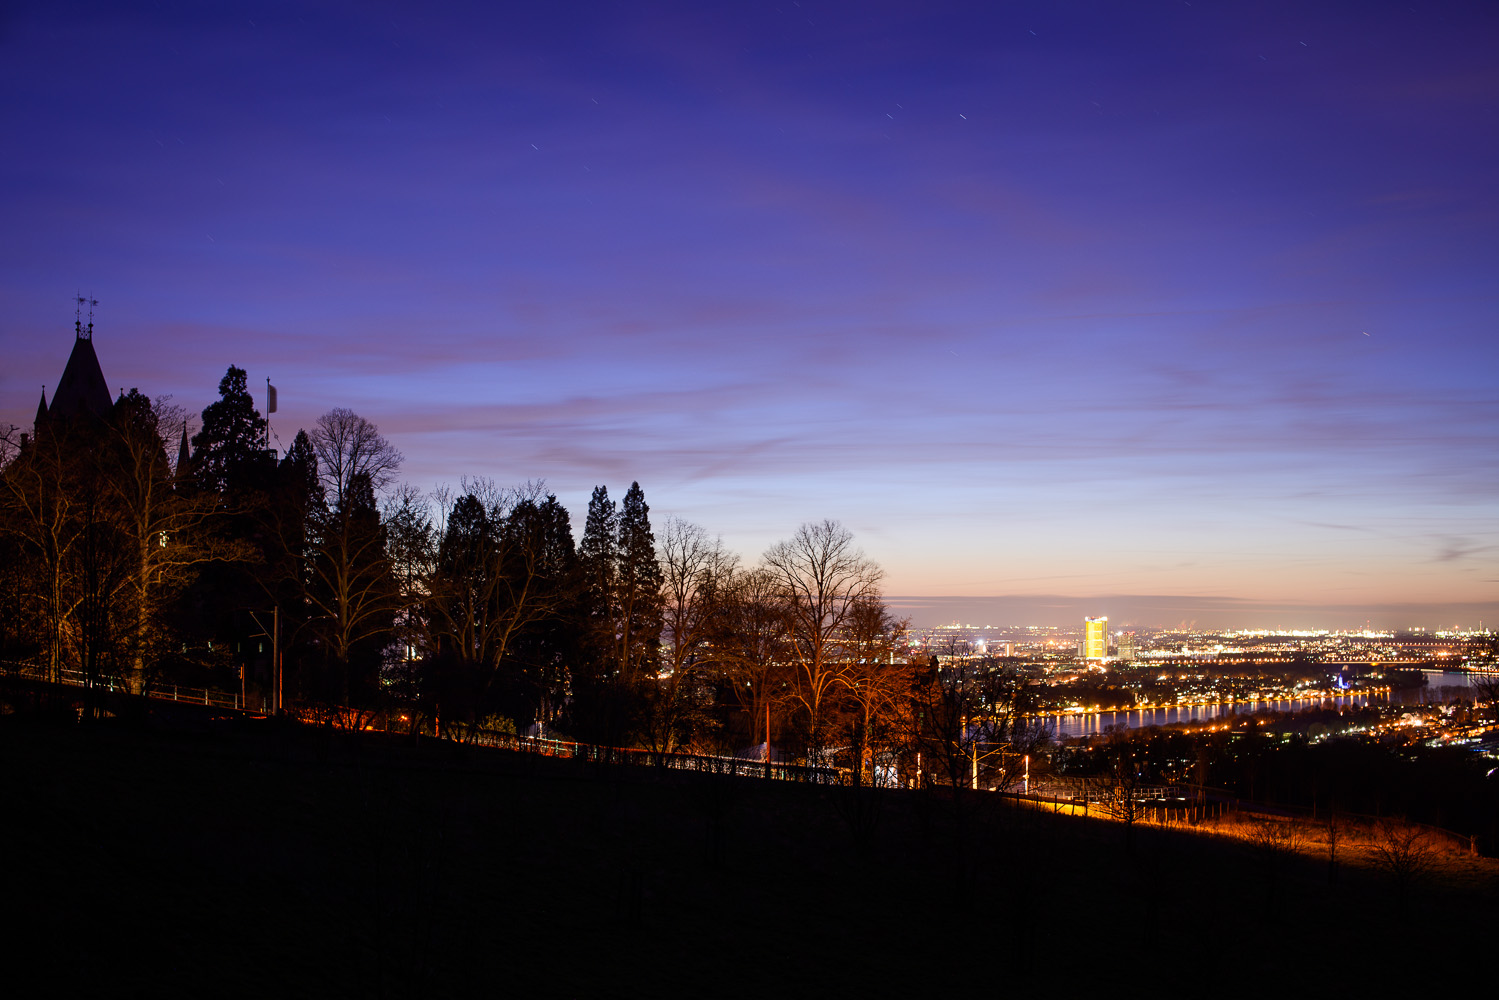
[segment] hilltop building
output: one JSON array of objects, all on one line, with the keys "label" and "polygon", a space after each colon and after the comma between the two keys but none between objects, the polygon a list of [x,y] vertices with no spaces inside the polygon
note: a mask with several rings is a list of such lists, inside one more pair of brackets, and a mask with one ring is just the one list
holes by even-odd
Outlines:
[{"label": "hilltop building", "polygon": [[[22,433],[20,443],[25,448],[30,438],[38,438],[50,426],[54,433],[66,434],[69,427],[81,425],[97,427],[109,419],[115,407],[92,342],[93,324],[91,314],[86,326],[81,317],[75,318],[75,341],[61,378],[57,384],[50,405],[44,385],[36,412],[32,435]],[[80,304],[89,300],[79,299]]]},{"label": "hilltop building", "polygon": [[44,387],[38,408],[36,421],[38,425],[51,420],[70,420],[82,417],[103,421],[110,416],[114,405],[92,342],[93,324],[91,316],[86,327],[81,318],[75,320],[75,342],[61,378],[54,392],[52,402],[48,404]]}]

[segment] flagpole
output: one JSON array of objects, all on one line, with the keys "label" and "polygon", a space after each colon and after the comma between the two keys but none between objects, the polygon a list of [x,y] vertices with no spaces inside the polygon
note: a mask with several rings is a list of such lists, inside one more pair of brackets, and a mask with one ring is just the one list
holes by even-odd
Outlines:
[{"label": "flagpole", "polygon": [[268,376],[266,380],[267,385],[266,408],[265,414],[266,420],[264,442],[263,446],[266,452],[270,451],[269,441],[270,435],[270,416],[277,411],[277,390],[271,383]]}]

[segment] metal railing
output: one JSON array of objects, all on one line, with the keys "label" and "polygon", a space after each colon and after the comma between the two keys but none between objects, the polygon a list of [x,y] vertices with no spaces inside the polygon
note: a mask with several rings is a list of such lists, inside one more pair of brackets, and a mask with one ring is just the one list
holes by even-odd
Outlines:
[{"label": "metal railing", "polygon": [[477,728],[471,733],[468,742],[478,745],[544,755],[585,760],[597,763],[659,768],[734,776],[764,778],[819,784],[839,784],[843,780],[839,768],[792,764],[726,756],[615,747],[536,736],[524,736]]},{"label": "metal railing", "polygon": [[[44,666],[13,661],[0,661],[0,667],[8,675],[46,683],[57,683],[72,687],[90,688],[111,694],[130,693],[129,685],[120,677],[112,675],[101,675],[90,682],[85,672],[76,668],[60,668],[53,677]],[[171,684],[158,685],[148,682],[141,694],[152,699],[234,710],[243,709],[239,693],[219,689]]]}]

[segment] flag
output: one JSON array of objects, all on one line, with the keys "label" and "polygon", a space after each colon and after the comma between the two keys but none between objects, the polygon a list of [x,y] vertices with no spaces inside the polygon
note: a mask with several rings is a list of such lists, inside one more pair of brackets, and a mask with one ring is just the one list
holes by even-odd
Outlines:
[{"label": "flag", "polygon": [[277,389],[267,381],[267,415],[277,412]]}]

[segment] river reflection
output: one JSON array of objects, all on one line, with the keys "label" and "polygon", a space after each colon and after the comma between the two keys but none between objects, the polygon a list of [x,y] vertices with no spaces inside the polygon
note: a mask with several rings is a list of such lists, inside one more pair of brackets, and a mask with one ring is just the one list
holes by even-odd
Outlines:
[{"label": "river reflection", "polygon": [[1461,698],[1471,698],[1474,678],[1485,676],[1464,671],[1422,670],[1427,682],[1424,687],[1398,689],[1392,693],[1369,693],[1357,692],[1338,696],[1279,699],[1249,699],[1228,703],[1207,704],[1083,713],[1063,713],[1044,716],[1047,725],[1054,726],[1056,738],[1081,737],[1100,733],[1111,726],[1134,728],[1206,721],[1263,712],[1292,712],[1323,708],[1363,707],[1372,703],[1411,705],[1449,702]]},{"label": "river reflection", "polygon": [[1394,691],[1391,700],[1399,705],[1438,704],[1472,698],[1475,680],[1489,675],[1464,671],[1421,670],[1427,682],[1424,687],[1405,688]]},{"label": "river reflection", "polygon": [[1335,709],[1364,706],[1375,701],[1385,701],[1387,696],[1382,692],[1375,694],[1356,692],[1337,696],[1278,699],[1246,699],[1229,703],[1205,704],[1083,713],[1065,713],[1045,716],[1045,722],[1055,727],[1056,738],[1071,738],[1097,734],[1112,726],[1135,728],[1207,721],[1234,716],[1266,712],[1291,712],[1322,708]]}]

